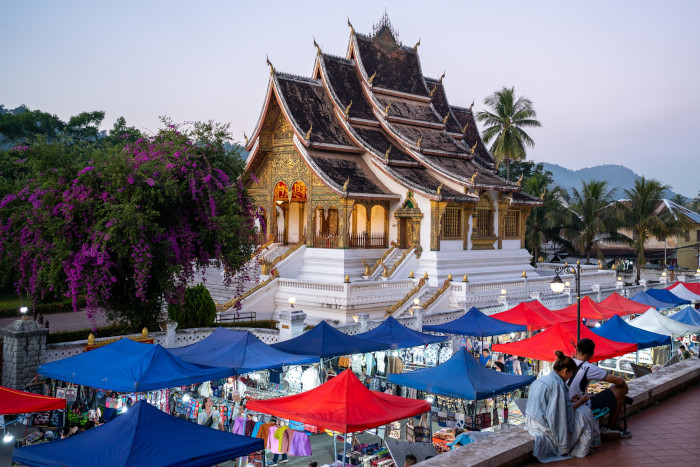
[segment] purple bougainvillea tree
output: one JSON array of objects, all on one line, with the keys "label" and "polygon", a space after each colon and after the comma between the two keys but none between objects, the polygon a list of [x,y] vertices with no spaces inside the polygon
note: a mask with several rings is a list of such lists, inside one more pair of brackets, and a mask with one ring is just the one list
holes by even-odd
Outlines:
[{"label": "purple bougainvillea tree", "polygon": [[156,325],[164,302],[180,303],[186,287],[196,272],[211,266],[220,267],[225,271],[225,282],[230,283],[235,273],[250,257],[255,241],[254,210],[239,178],[243,166],[240,158],[227,149],[228,127],[209,122],[194,124],[187,129],[170,124],[151,137],[144,137],[115,149],[105,149],[86,166],[48,170],[29,179],[21,189],[7,195],[0,201],[0,267],[4,273],[13,274],[16,291],[37,301],[45,296],[63,294],[71,298],[76,309],[79,296],[85,295],[89,315],[101,308],[112,318],[128,322],[136,328]]}]

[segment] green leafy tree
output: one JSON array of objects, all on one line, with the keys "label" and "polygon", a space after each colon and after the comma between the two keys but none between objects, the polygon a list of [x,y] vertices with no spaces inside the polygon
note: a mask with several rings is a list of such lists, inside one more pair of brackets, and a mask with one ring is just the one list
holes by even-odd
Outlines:
[{"label": "green leafy tree", "polygon": [[570,246],[577,255],[586,257],[586,264],[590,264],[590,257],[593,255],[604,261],[604,257],[601,247],[602,241],[616,241],[621,237],[617,232],[617,226],[614,205],[614,189],[609,189],[606,181],[591,180],[583,183],[581,191],[573,189],[572,204],[562,213],[556,212],[548,213],[549,219],[552,224],[561,226],[561,236],[568,241]]},{"label": "green leafy tree", "polygon": [[689,199],[682,195],[677,193],[669,200],[672,202],[681,206],[685,207],[689,207],[690,203]]},{"label": "green leafy tree", "polygon": [[525,237],[526,247],[533,257],[533,266],[542,253],[541,247],[544,242],[554,241],[562,245],[568,246],[568,241],[560,236],[560,228],[552,223],[546,213],[556,213],[563,216],[566,211],[562,201],[565,190],[558,186],[549,188],[552,179],[544,173],[536,173],[523,180],[523,192],[542,198],[543,206],[533,208],[527,220]]},{"label": "green leafy tree", "polygon": [[671,188],[654,179],[648,179],[642,177],[634,181],[633,188],[624,190],[626,200],[617,203],[618,215],[622,226],[631,231],[631,236],[623,236],[622,241],[632,246],[637,257],[636,280],[639,281],[641,268],[646,264],[644,249],[646,242],[653,236],[658,238],[673,235],[681,235],[689,225],[685,217],[676,217],[668,211],[660,214],[660,204],[664,197],[664,193]]},{"label": "green leafy tree", "polygon": [[207,288],[202,284],[198,284],[192,287],[188,287],[185,292],[184,303],[180,304],[168,304],[169,317],[178,323],[178,327],[183,329],[188,328],[205,327],[209,327],[214,324],[216,317],[216,306]]},{"label": "green leafy tree", "polygon": [[493,141],[490,150],[497,164],[506,164],[506,179],[510,180],[510,169],[512,161],[520,161],[526,159],[526,147],[532,148],[535,144],[531,137],[525,132],[524,128],[537,127],[541,126],[531,101],[525,97],[516,97],[514,88],[504,88],[487,97],[484,101],[489,110],[482,111],[477,114],[477,119],[485,125],[482,135],[486,143]]}]

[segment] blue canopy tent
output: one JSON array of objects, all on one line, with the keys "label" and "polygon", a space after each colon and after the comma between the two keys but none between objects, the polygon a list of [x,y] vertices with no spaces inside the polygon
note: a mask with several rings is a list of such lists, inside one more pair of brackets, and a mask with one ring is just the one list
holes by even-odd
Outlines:
[{"label": "blue canopy tent", "polygon": [[201,341],[190,345],[169,350],[172,354],[187,362],[195,364],[229,368],[231,375],[242,374],[264,369],[276,369],[286,365],[297,365],[318,362],[318,358],[310,355],[291,354],[271,347],[263,342],[249,331],[235,331],[222,328],[217,328],[214,332]]},{"label": "blue canopy tent", "polygon": [[626,322],[619,316],[615,315],[599,327],[593,328],[590,330],[597,335],[613,341],[625,343],[632,343],[637,344],[638,350],[658,346],[671,344],[670,336],[666,336],[648,331],[632,326]]},{"label": "blue canopy tent", "polygon": [[455,320],[439,325],[423,326],[424,331],[438,332],[450,334],[463,335],[478,337],[483,337],[507,334],[514,332],[518,332],[527,331],[527,326],[508,323],[488,316],[473,306],[466,314]]},{"label": "blue canopy tent", "polygon": [[241,436],[198,425],[164,413],[144,401],[139,401],[124,414],[103,425],[66,439],[13,449],[13,462],[29,466],[72,466],[76,467],[111,466],[209,466],[264,449],[263,439]]},{"label": "blue canopy tent", "polygon": [[488,369],[482,365],[462,347],[457,353],[444,363],[432,368],[427,368],[400,374],[392,374],[388,375],[388,381],[395,384],[418,389],[430,393],[470,400],[479,400],[489,398],[509,392],[532,383],[536,378],[532,376],[524,376],[507,374]]},{"label": "blue canopy tent", "polygon": [[665,302],[672,303],[676,306],[681,305],[688,305],[692,303],[690,301],[679,297],[674,294],[669,290],[663,289],[650,289],[646,291],[647,294],[656,299]]},{"label": "blue canopy tent", "polygon": [[282,351],[297,354],[306,354],[314,355],[320,358],[330,358],[338,356],[370,352],[389,349],[389,345],[365,340],[354,337],[344,333],[334,328],[323,320],[312,329],[299,336],[289,340],[273,344],[272,347]]},{"label": "blue canopy tent", "polygon": [[357,338],[374,342],[382,343],[390,346],[391,349],[397,349],[413,347],[445,341],[448,338],[444,336],[436,336],[423,333],[410,329],[403,325],[394,318],[390,316],[383,321],[378,327],[364,333],[354,336]]},{"label": "blue canopy tent", "polygon": [[696,310],[689,306],[672,315],[669,315],[668,318],[684,324],[695,326],[700,326],[700,313]]},{"label": "blue canopy tent", "polygon": [[653,297],[646,292],[640,291],[632,297],[630,299],[637,302],[659,310],[676,306],[674,303],[667,302],[659,300]]},{"label": "blue canopy tent", "polygon": [[176,357],[163,347],[157,344],[138,343],[129,339],[122,339],[88,352],[39,366],[37,373],[50,378],[101,389],[123,392],[141,392],[187,385],[225,378],[231,374],[231,369],[202,366],[186,362]]}]

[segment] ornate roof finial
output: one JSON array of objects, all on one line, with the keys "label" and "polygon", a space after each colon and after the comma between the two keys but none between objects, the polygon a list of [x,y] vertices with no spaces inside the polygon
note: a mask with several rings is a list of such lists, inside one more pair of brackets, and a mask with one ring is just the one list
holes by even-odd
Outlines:
[{"label": "ornate roof finial", "polygon": [[312,133],[313,124],[311,124],[311,125],[305,136],[306,141],[309,141],[310,139],[311,131]]},{"label": "ornate roof finial", "polygon": [[417,52],[418,48],[419,47],[421,43],[421,39],[419,37],[419,41],[414,45],[413,50],[415,52]]},{"label": "ornate roof finial", "polygon": [[370,77],[368,80],[368,83],[371,85],[373,81],[376,76],[377,72],[375,71]]},{"label": "ornate roof finial", "polygon": [[438,187],[437,188],[436,193],[439,197],[441,194],[441,190],[443,186],[443,185],[442,181]]},{"label": "ornate roof finial", "polygon": [[273,65],[267,56],[266,57],[266,62],[267,64],[270,68],[270,74],[273,75],[277,72],[276,71]]},{"label": "ornate roof finial", "polygon": [[390,109],[392,104],[391,103],[390,101],[389,104],[385,107],[384,111],[385,115],[388,115],[389,109]]},{"label": "ornate roof finial", "polygon": [[247,147],[248,144],[248,138],[245,132],[244,133],[244,140]]},{"label": "ornate roof finial", "polygon": [[470,106],[469,109],[471,112],[473,108],[475,103],[474,100],[473,101]]},{"label": "ornate roof finial", "polygon": [[355,32],[354,28],[349,19],[349,17],[348,16],[347,23],[351,30],[351,34],[355,34]]},{"label": "ornate roof finial", "polygon": [[446,124],[450,114],[448,112],[443,119],[442,123],[443,123],[444,126]]},{"label": "ornate roof finial", "polygon": [[317,55],[320,55],[322,53],[319,45],[316,41],[314,36],[313,41],[313,43],[317,50]]},{"label": "ornate roof finial", "polygon": [[421,145],[423,138],[422,136],[417,140],[416,145],[419,151],[421,149]]},{"label": "ornate roof finial", "polygon": [[350,177],[348,177],[348,178],[345,183],[344,183],[342,187],[342,191],[346,193],[348,192],[348,184],[349,186]]},{"label": "ornate roof finial", "polygon": [[384,155],[385,159],[388,160],[389,158],[389,154],[392,148],[392,145],[390,144]]},{"label": "ornate roof finial", "polygon": [[476,148],[478,143],[478,140],[470,149],[470,154],[474,154]]},{"label": "ornate roof finial", "polygon": [[429,94],[429,98],[430,97],[432,98],[437,89],[438,86],[437,85],[433,87]]},{"label": "ornate roof finial", "polygon": [[438,81],[439,81],[440,84],[442,84],[444,77],[445,79],[446,72],[445,70],[441,76]]},{"label": "ornate roof finial", "polygon": [[462,129],[461,132],[465,135],[468,128],[469,124],[468,121]]},{"label": "ornate roof finial", "polygon": [[521,186],[521,183],[523,179],[523,175],[522,173],[516,183],[517,186]]},{"label": "ornate roof finial", "polygon": [[344,112],[345,116],[348,116],[349,114],[350,109],[353,103],[352,99],[346,108],[345,108]]},{"label": "ornate roof finial", "polygon": [[473,185],[478,174],[479,173],[478,170],[471,176],[470,181],[470,183]]},{"label": "ornate roof finial", "polygon": [[543,200],[546,192],[546,188],[544,189],[543,190],[540,196],[540,200]]}]

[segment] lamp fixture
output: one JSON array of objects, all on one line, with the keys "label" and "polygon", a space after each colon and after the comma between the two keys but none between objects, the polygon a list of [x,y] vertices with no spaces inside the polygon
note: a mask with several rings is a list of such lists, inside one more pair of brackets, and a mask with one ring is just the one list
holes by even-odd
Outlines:
[{"label": "lamp fixture", "polygon": [[419,306],[420,302],[419,298],[414,298],[413,302],[415,306]]},{"label": "lamp fixture", "polygon": [[600,327],[601,325],[600,321],[599,323],[598,321],[595,325],[595,327]]},{"label": "lamp fixture", "polygon": [[617,279],[617,281],[621,282],[622,281],[622,277],[620,276],[618,276]]},{"label": "lamp fixture", "polygon": [[128,407],[125,403],[125,405],[123,405],[120,411],[122,414],[127,412],[128,411]]},{"label": "lamp fixture", "polygon": [[26,314],[28,311],[28,307],[24,306],[21,306],[19,311],[20,311],[21,314]]},{"label": "lamp fixture", "polygon": [[664,277],[664,279],[667,275],[666,271],[663,271],[661,275],[661,277]]},{"label": "lamp fixture", "polygon": [[355,314],[352,316],[355,323],[357,323],[359,320],[359,315],[357,314]]},{"label": "lamp fixture", "polygon": [[288,299],[288,301],[290,305],[291,308],[294,308],[295,301],[296,301],[295,297],[291,296]]},{"label": "lamp fixture", "polygon": [[506,289],[501,289],[501,295],[506,295],[507,292]]},{"label": "lamp fixture", "polygon": [[555,293],[560,293],[564,292],[565,284],[560,277],[558,273],[552,281],[551,280],[550,286],[551,290]]},{"label": "lamp fixture", "polygon": [[570,287],[570,282],[568,281],[565,282],[565,287],[568,287],[566,288]]},{"label": "lamp fixture", "polygon": [[431,396],[426,397],[425,401],[432,405],[433,401],[434,403],[434,398]]},{"label": "lamp fixture", "polygon": [[185,393],[182,398],[182,400],[184,403],[188,403],[191,399],[190,395],[187,393]]},{"label": "lamp fixture", "polygon": [[4,437],[3,438],[3,442],[6,443],[10,443],[14,439],[13,435],[9,432],[5,431]]}]

